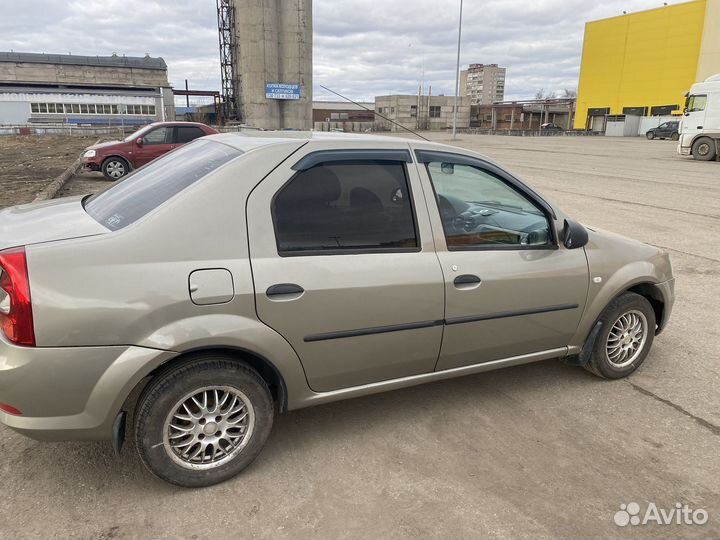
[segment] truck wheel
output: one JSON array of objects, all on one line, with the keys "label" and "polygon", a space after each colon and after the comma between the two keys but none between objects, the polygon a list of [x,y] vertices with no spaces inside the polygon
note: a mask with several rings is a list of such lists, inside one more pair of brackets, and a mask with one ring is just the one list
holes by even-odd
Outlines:
[{"label": "truck wheel", "polygon": [[611,379],[619,379],[632,373],[643,363],[652,346],[656,327],[655,313],[648,300],[638,294],[627,292],[616,298],[608,305],[599,319],[602,323],[601,329],[596,339],[592,354],[585,368],[600,377]]},{"label": "truck wheel", "polygon": [[675,132],[676,133],[673,133],[671,138],[672,138],[673,141],[678,141],[679,139],[679,133]]},{"label": "truck wheel", "polygon": [[653,140],[655,137],[655,133],[652,131],[648,131],[646,134],[646,138],[649,140]]},{"label": "truck wheel", "polygon": [[692,154],[694,159],[702,161],[710,161],[714,160],[716,156],[715,143],[710,137],[700,137],[692,144]]},{"label": "truck wheel", "polygon": [[111,181],[117,181],[129,173],[129,165],[124,159],[117,157],[110,157],[103,162],[102,167],[102,171],[105,178]]},{"label": "truck wheel", "polygon": [[271,431],[274,413],[272,397],[265,382],[254,370],[223,355],[213,354],[190,357],[187,362],[156,377],[144,392],[138,405],[135,426],[135,443],[142,462],[154,474],[165,481],[184,487],[204,487],[228,480],[244,469],[257,457]]}]

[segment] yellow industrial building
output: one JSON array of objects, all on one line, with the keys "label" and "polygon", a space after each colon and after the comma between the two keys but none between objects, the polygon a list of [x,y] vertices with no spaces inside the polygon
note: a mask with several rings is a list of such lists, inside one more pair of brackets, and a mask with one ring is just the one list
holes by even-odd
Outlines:
[{"label": "yellow industrial building", "polygon": [[603,131],[607,115],[630,114],[645,116],[679,114],[684,104],[683,94],[694,84],[720,71],[720,0],[696,0],[586,23],[575,123],[575,128]]}]

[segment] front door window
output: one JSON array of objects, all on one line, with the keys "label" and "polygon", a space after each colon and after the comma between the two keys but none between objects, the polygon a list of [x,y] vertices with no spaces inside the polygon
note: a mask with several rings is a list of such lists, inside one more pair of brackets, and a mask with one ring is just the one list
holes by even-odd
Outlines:
[{"label": "front door window", "polygon": [[544,212],[531,201],[492,173],[471,165],[436,162],[429,162],[427,168],[432,182],[443,223],[447,245],[450,250],[541,247],[552,247],[552,236],[549,222]]}]

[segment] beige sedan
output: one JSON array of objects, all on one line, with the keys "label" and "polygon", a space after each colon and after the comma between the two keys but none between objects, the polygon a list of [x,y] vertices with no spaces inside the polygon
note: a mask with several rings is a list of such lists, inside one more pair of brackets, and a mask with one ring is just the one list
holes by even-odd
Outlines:
[{"label": "beige sedan", "polygon": [[[109,439],[119,452],[127,429],[134,429],[136,449],[151,472],[170,482],[185,486],[205,486],[228,479],[250,464],[264,445],[277,412],[551,358],[562,358],[607,379],[627,376],[643,363],[672,310],[674,281],[668,255],[660,249],[581,225],[510,173],[477,153],[427,142],[370,136],[318,135],[276,136],[225,134],[202,138],[137,170],[101,194],[16,207],[0,211],[0,422],[35,439]],[[134,411],[132,426],[125,426],[129,411]]]}]

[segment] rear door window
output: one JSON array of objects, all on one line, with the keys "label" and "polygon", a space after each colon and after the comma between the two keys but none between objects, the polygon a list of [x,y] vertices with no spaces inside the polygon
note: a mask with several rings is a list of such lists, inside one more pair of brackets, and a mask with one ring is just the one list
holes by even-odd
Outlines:
[{"label": "rear door window", "polygon": [[184,144],[192,141],[198,138],[205,136],[205,134],[200,128],[192,126],[184,127],[175,127],[175,138],[174,142],[177,144]]},{"label": "rear door window", "polygon": [[241,151],[226,145],[205,140],[199,140],[174,151],[133,172],[104,192],[92,196],[85,201],[84,205],[86,212],[104,226],[113,231],[121,229],[133,223],[222,165],[241,155]]},{"label": "rear door window", "polygon": [[274,200],[273,209],[278,250],[281,255],[317,254],[385,251],[398,252],[419,250],[414,211],[404,163],[392,161],[347,161],[321,164],[299,173],[283,187]]}]

